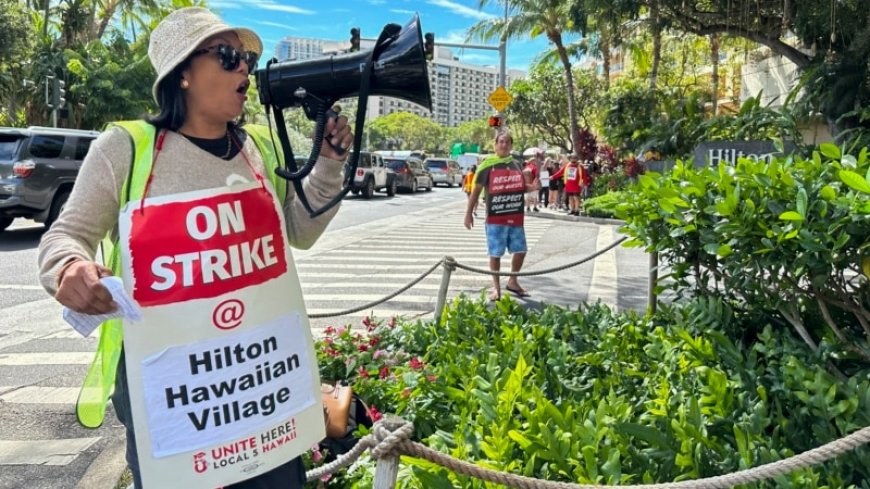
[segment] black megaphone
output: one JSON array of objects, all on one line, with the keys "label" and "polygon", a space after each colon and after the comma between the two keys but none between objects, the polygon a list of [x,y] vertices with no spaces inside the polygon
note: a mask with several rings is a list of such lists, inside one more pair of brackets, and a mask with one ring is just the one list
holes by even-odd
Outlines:
[{"label": "black megaphone", "polygon": [[[419,18],[416,14],[404,28],[396,24],[386,25],[372,48],[360,51],[302,60],[279,62],[272,60],[264,68],[255,72],[260,101],[268,111],[273,110],[277,124],[277,131],[282,144],[286,168],[275,169],[278,175],[292,182],[299,198],[311,217],[316,217],[335,205],[349,192],[358,161],[368,95],[380,95],[403,99],[420,105],[431,111],[432,102]],[[330,109],[340,98],[360,96],[354,130],[353,151],[342,191],[319,210],[312,210],[302,189],[301,180],[309,174],[319,156],[326,118],[336,115]],[[315,138],[312,152],[303,168],[297,171],[294,157],[284,125],[282,109],[301,106],[309,119],[316,121]],[[346,150],[333,146],[337,153],[341,154]]]},{"label": "black megaphone", "polygon": [[384,30],[392,30],[383,45],[357,52],[338,54],[317,58],[274,63],[267,69],[257,70],[256,77],[261,103],[279,108],[305,107],[305,96],[313,95],[322,100],[330,107],[339,99],[359,95],[364,68],[371,51],[375,51],[369,95],[381,95],[410,101],[431,110],[431,95],[419,19],[416,15],[404,28],[398,29],[396,24],[389,24]]}]

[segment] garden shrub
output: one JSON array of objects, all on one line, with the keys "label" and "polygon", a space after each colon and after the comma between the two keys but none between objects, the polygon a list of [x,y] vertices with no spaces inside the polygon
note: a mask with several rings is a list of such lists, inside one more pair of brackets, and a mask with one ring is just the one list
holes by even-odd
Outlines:
[{"label": "garden shrub", "polygon": [[[455,299],[440,322],[366,322],[365,330],[335,329],[317,344],[324,377],[348,376],[356,391],[382,411],[395,413],[415,423],[415,439],[443,452],[494,469],[554,481],[625,484],[663,482],[709,477],[778,460],[840,437],[870,423],[870,370],[841,383],[798,341],[768,325],[757,326],[757,335],[749,344],[733,336],[756,318],[720,299],[699,299],[662,307],[656,315],[644,319],[632,312],[615,314],[605,305],[580,306],[576,311],[550,306],[540,311],[527,310],[506,296],[491,309],[484,300]],[[817,467],[803,470],[767,482],[744,487],[777,488],[868,487],[870,451],[865,448]],[[404,456],[399,473],[399,488],[495,487]],[[375,462],[365,457],[329,483],[335,487],[371,487]]]},{"label": "garden shrub", "polygon": [[583,210],[584,214],[592,217],[613,218],[616,206],[622,202],[623,196],[623,192],[617,191],[612,191],[599,196],[588,199],[583,202]]},{"label": "garden shrub", "polygon": [[792,156],[772,158],[770,162],[742,159],[735,165],[697,168],[678,162],[670,174],[645,173],[625,195],[624,203],[618,206],[616,214],[627,222],[622,230],[634,238],[629,242],[659,254],[669,273],[665,278],[680,296],[720,296],[745,308],[755,308],[777,323],[795,331],[815,352],[828,353],[840,368],[847,370],[870,362],[870,288],[861,266],[870,246],[870,205],[867,194],[852,186],[870,186],[870,162],[865,148],[857,157],[841,153],[835,145],[824,144],[808,158]]}]

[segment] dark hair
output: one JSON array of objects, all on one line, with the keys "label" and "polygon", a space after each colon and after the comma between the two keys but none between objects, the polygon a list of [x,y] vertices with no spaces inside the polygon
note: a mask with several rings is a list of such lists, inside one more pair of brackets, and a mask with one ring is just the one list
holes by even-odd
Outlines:
[{"label": "dark hair", "polygon": [[188,68],[191,60],[187,59],[180,63],[168,74],[159,83],[157,89],[157,99],[160,112],[156,115],[148,115],[145,120],[159,129],[168,129],[176,132],[186,120],[187,112],[186,104],[181,87],[182,77],[182,72]]},{"label": "dark hair", "polygon": [[[159,129],[165,129],[176,131],[182,126],[187,117],[187,108],[181,83],[183,79],[182,72],[190,67],[190,57],[180,63],[159,82],[157,89],[157,95],[159,110],[157,115],[146,115],[145,120]],[[231,129],[239,128],[243,122],[243,118],[238,122],[233,121],[228,124]]]}]

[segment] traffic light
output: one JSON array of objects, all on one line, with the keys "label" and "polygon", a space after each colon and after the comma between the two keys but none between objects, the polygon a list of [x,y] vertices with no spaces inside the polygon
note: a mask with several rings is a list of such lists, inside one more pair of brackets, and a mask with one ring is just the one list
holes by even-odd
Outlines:
[{"label": "traffic light", "polygon": [[490,116],[489,119],[488,123],[489,127],[501,127],[503,124],[503,118],[500,116]]},{"label": "traffic light", "polygon": [[360,50],[360,29],[357,27],[353,27],[350,31],[351,36],[350,41],[351,46],[349,52],[356,52]]},{"label": "traffic light", "polygon": [[58,78],[55,78],[53,94],[53,106],[59,109],[65,107],[65,81]]},{"label": "traffic light", "polygon": [[424,36],[424,47],[425,57],[427,60],[431,60],[434,58],[435,44],[435,35],[431,32],[427,32]]},{"label": "traffic light", "polygon": [[46,76],[45,87],[45,97],[46,105],[50,108],[55,108],[53,101],[54,97],[55,76]]}]

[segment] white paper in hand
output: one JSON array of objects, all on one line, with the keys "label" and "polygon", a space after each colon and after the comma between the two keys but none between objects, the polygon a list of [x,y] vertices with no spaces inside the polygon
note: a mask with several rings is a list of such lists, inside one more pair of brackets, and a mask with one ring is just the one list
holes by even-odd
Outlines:
[{"label": "white paper in hand", "polygon": [[118,277],[110,276],[100,279],[101,283],[106,287],[112,296],[113,300],[118,304],[118,309],[112,313],[97,315],[90,315],[73,311],[65,307],[63,309],[63,318],[68,323],[78,332],[87,338],[100,324],[110,319],[121,318],[136,322],[141,320],[141,316],[137,305],[130,297],[124,288],[123,281]]}]

